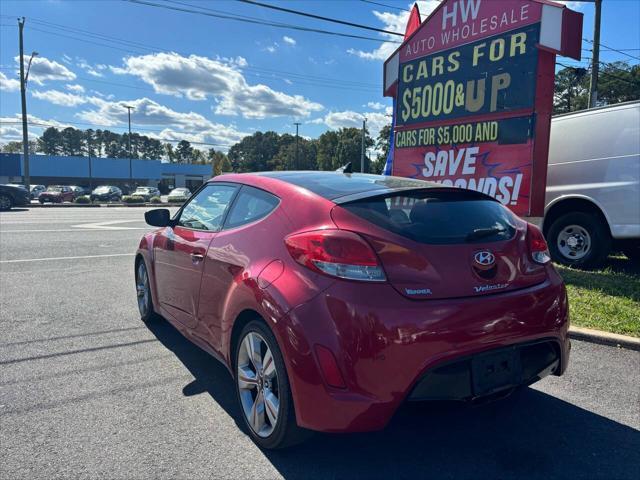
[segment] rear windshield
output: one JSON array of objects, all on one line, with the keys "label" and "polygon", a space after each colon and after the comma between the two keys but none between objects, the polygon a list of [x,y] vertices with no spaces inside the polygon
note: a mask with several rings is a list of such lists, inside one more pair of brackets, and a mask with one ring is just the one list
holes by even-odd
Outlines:
[{"label": "rear windshield", "polygon": [[482,243],[508,240],[514,236],[516,228],[516,217],[498,202],[472,192],[457,190],[439,190],[429,189],[425,190],[378,196],[339,205],[352,213],[385,229],[420,243],[435,244]]}]

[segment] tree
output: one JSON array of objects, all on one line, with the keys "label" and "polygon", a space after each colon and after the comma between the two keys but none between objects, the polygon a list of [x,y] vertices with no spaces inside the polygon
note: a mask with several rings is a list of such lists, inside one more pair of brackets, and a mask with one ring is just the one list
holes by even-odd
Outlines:
[{"label": "tree", "polygon": [[[23,154],[23,141],[12,141],[5,144],[0,147],[0,151],[4,153],[14,153]],[[35,154],[38,149],[38,142],[31,140],[28,142],[29,152],[31,154]]]},{"label": "tree", "polygon": [[[598,86],[598,105],[608,105],[628,101],[640,99],[640,65],[631,66],[625,62],[602,63],[599,75]],[[590,77],[590,71],[582,68],[567,67],[557,72],[556,76],[554,100],[554,113],[564,113],[588,108],[588,100]]]},{"label": "tree", "polygon": [[84,156],[83,147],[83,132],[74,128],[69,127],[62,130],[61,134],[62,136],[61,154],[67,156]]},{"label": "tree", "polygon": [[376,140],[376,150],[379,152],[375,160],[371,162],[369,172],[371,173],[382,174],[390,148],[390,142],[391,124],[387,124],[381,129]]},{"label": "tree", "polygon": [[246,172],[249,171],[266,171],[272,169],[272,161],[282,146],[281,138],[276,132],[270,131],[265,132],[257,132],[250,136],[245,137],[239,142],[232,146],[229,151],[228,156],[234,171]]},{"label": "tree", "polygon": [[175,163],[177,161],[176,159],[176,155],[172,144],[170,143],[165,143],[163,146],[165,158],[171,163]]},{"label": "tree", "polygon": [[175,150],[175,155],[178,163],[190,163],[192,159],[193,155],[193,148],[189,142],[185,140],[181,140],[178,144]]},{"label": "tree", "polygon": [[38,144],[39,150],[43,153],[47,155],[59,155],[61,151],[62,136],[59,130],[53,127],[48,127],[38,139]]}]

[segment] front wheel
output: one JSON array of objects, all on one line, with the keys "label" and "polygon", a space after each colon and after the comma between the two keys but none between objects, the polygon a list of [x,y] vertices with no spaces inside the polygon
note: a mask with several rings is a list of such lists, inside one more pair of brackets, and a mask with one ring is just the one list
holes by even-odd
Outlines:
[{"label": "front wheel", "polygon": [[136,269],[136,290],[138,307],[141,319],[146,323],[148,323],[156,319],[157,317],[154,311],[148,272],[144,260],[140,260]]},{"label": "front wheel", "polygon": [[0,211],[7,211],[11,209],[13,205],[13,202],[11,197],[7,195],[1,193],[0,198]]},{"label": "front wheel", "polygon": [[583,212],[572,212],[563,215],[554,221],[548,231],[547,238],[550,252],[554,261],[566,265],[581,268],[591,268],[602,264],[608,255],[611,247],[611,238],[606,225],[597,215]]},{"label": "front wheel", "polygon": [[236,382],[236,390],[244,421],[254,442],[261,448],[270,449],[280,449],[299,443],[305,439],[308,432],[297,426],[290,387],[283,358],[273,333],[262,321],[254,320],[247,324],[242,331],[235,349]]}]

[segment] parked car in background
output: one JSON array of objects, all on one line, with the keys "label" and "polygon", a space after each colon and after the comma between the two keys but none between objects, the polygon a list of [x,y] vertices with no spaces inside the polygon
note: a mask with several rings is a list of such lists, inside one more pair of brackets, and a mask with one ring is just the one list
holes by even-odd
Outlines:
[{"label": "parked car in background", "polygon": [[6,211],[16,206],[22,206],[30,204],[30,196],[28,191],[23,186],[22,188],[12,185],[0,185],[0,211]]},{"label": "parked car in background", "polygon": [[167,198],[169,202],[183,202],[187,200],[191,197],[191,191],[187,188],[174,188],[169,194]]},{"label": "parked car in background", "polygon": [[80,197],[80,196],[84,196],[92,192],[88,192],[86,188],[85,188],[81,186],[73,185],[69,187],[73,190],[74,195],[74,199]]},{"label": "parked car in background", "polygon": [[[496,200],[482,193],[413,179],[333,172],[267,172],[215,176],[171,218],[168,208],[146,211],[145,220],[157,229],[142,236],[134,263],[139,313],[145,322],[160,314],[190,340],[226,364],[233,377],[239,409],[252,439],[262,448],[280,448],[302,440],[306,429],[329,432],[361,432],[383,429],[405,401],[496,399],[549,375],[563,375],[570,355],[567,294],[562,279],[552,264],[544,237],[538,228],[521,220]],[[524,405],[521,414],[535,416],[536,412]]]},{"label": "parked car in background", "polygon": [[157,187],[143,186],[138,186],[131,196],[138,196],[143,197],[147,203],[152,197],[160,197],[161,195],[160,191]]},{"label": "parked car in background", "polygon": [[75,198],[74,191],[68,186],[54,185],[49,187],[39,195],[38,199],[41,204],[48,202],[55,203],[72,202]]},{"label": "parked car in background", "polygon": [[552,121],[550,143],[545,215],[543,221],[543,228],[553,259],[559,263],[581,267],[592,267],[601,264],[612,249],[622,250],[626,255],[636,261],[640,260],[640,101],[586,110],[554,117]]},{"label": "parked car in background", "polygon": [[46,190],[46,186],[42,185],[32,185],[31,187],[30,194],[30,198],[36,200],[34,199],[38,199],[39,194],[45,191]]},{"label": "parked car in background", "polygon": [[123,193],[121,189],[115,186],[100,186],[95,189],[91,193],[90,197],[91,201],[108,201],[106,202],[115,201],[121,201]]}]

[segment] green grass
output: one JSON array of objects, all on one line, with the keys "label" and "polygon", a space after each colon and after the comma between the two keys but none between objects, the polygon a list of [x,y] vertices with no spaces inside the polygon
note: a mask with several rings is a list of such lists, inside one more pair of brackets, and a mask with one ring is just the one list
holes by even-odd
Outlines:
[{"label": "green grass", "polygon": [[571,323],[575,326],[590,328],[616,333],[640,337],[640,269],[632,264],[624,256],[611,256],[606,267],[600,270],[585,271],[556,265],[567,286],[569,299]]}]

